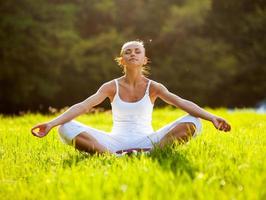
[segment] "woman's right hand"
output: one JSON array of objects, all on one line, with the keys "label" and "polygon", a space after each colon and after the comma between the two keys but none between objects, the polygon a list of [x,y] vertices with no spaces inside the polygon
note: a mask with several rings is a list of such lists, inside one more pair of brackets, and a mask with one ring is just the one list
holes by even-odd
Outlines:
[{"label": "woman's right hand", "polygon": [[31,130],[31,133],[35,136],[41,138],[47,135],[49,132],[53,127],[48,123],[41,123],[43,124],[38,124],[34,126]]}]

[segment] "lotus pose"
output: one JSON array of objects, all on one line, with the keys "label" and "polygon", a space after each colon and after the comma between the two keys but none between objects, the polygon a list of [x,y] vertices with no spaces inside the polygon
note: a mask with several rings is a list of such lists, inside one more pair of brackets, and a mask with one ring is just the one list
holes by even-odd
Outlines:
[{"label": "lotus pose", "polygon": [[[151,150],[156,145],[160,148],[167,144],[170,144],[176,141],[187,141],[191,138],[199,134],[201,130],[201,123],[200,118],[210,121],[217,129],[225,132],[230,131],[231,127],[223,118],[213,115],[192,102],[184,99],[168,91],[166,87],[160,83],[149,79],[144,75],[145,67],[148,61],[145,55],[145,49],[143,43],[139,41],[131,41],[126,43],[122,46],[120,56],[116,60],[123,69],[124,75],[118,78],[105,83],[101,86],[97,92],[83,101],[72,106],[62,114],[49,122],[38,124],[31,129],[32,134],[38,137],[45,137],[53,127],[60,125],[58,131],[63,142],[73,146],[80,151],[85,151],[91,153],[102,153],[107,152],[115,154],[132,150]],[[112,108],[113,126],[112,131],[109,133],[91,127],[78,122],[73,119],[82,114],[89,112],[95,106],[102,102],[107,98],[110,100]],[[152,114],[154,103],[158,97],[167,103],[186,111],[188,114],[166,125],[158,130],[154,131],[151,124],[152,120]]]}]

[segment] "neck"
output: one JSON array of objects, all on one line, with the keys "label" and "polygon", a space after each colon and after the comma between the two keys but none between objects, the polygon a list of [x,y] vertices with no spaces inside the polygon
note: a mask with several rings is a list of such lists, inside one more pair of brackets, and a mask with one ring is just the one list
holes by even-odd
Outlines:
[{"label": "neck", "polygon": [[136,85],[136,83],[140,81],[143,77],[142,72],[141,74],[141,70],[131,70],[133,71],[127,70],[125,74],[125,80],[128,84],[132,85]]}]

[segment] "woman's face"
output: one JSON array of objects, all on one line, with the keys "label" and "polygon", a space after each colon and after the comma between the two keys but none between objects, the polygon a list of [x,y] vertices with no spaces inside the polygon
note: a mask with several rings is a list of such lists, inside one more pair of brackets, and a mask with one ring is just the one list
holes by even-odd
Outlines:
[{"label": "woman's face", "polygon": [[147,63],[147,59],[145,56],[145,50],[143,46],[137,43],[133,43],[125,46],[122,52],[122,61],[121,61],[123,65],[124,66],[128,68],[129,67],[141,67],[145,64]]}]

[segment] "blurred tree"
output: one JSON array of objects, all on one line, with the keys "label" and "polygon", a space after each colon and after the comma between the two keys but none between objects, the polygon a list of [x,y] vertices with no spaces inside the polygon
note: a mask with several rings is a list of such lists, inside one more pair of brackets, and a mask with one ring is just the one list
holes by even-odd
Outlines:
[{"label": "blurred tree", "polygon": [[213,1],[212,9],[207,20],[206,30],[209,30],[210,36],[215,42],[221,42],[231,47],[230,48],[229,52],[234,59],[236,71],[230,75],[231,68],[228,68],[226,72],[230,72],[227,75],[226,81],[222,82],[217,89],[223,93],[224,97],[219,101],[215,102],[215,95],[213,92],[211,104],[215,106],[220,105],[232,106],[237,106],[241,107],[246,106],[253,106],[260,100],[266,97],[266,83],[265,79],[266,75],[266,56],[265,52],[266,42],[266,2],[262,0],[234,0],[230,1]]},{"label": "blurred tree", "polygon": [[11,0],[9,1],[2,1],[0,5],[1,20],[0,21],[0,62],[1,60],[0,87],[1,92],[0,101],[1,101],[0,108],[1,112],[14,112],[27,109],[38,109],[40,104],[44,104],[47,108],[49,101],[53,99],[60,87],[57,83],[57,79],[60,74],[68,53],[68,49],[72,47],[73,42],[79,39],[72,27],[73,15],[75,12],[75,5],[67,4],[58,5],[39,0],[27,0],[17,1]]},{"label": "blurred tree", "polygon": [[216,88],[218,84],[224,80],[225,68],[232,68],[232,74],[234,70],[234,59],[229,55],[227,49],[231,47],[222,43],[214,43],[206,34],[204,28],[206,18],[211,8],[210,1],[206,0],[201,2],[190,0],[191,1],[186,1],[179,5],[176,4],[169,6],[168,15],[161,28],[159,33],[158,40],[154,42],[153,48],[157,50],[152,51],[152,62],[154,69],[153,74],[155,78],[165,83],[172,92],[203,105],[208,105],[208,97]]},{"label": "blurred tree", "polygon": [[61,88],[58,94],[61,100],[60,101],[56,100],[53,105],[57,107],[61,107],[63,105],[67,105],[75,103],[82,100],[97,91],[101,84],[118,76],[121,75],[121,71],[119,67],[115,63],[114,59],[119,53],[119,49],[122,42],[121,40],[122,36],[120,36],[115,30],[111,30],[108,32],[99,34],[98,36],[87,39],[82,40],[74,45],[70,53],[71,57],[68,64],[64,66],[64,71],[60,77],[59,77],[58,81],[61,86]]},{"label": "blurred tree", "polygon": [[265,48],[266,16],[265,1],[259,0],[233,0],[229,2],[209,0],[139,0],[135,1],[123,0],[110,1],[106,0],[19,0],[0,1],[0,112],[11,113],[29,109],[33,110],[46,111],[49,106],[60,108],[80,101],[95,92],[102,83],[121,75],[121,70],[113,60],[119,54],[121,46],[125,41],[139,39],[144,40],[147,51],[147,55],[151,60],[151,78],[163,83],[172,91],[178,95],[196,102],[202,106],[252,106],[258,101],[265,98],[266,83]]}]

